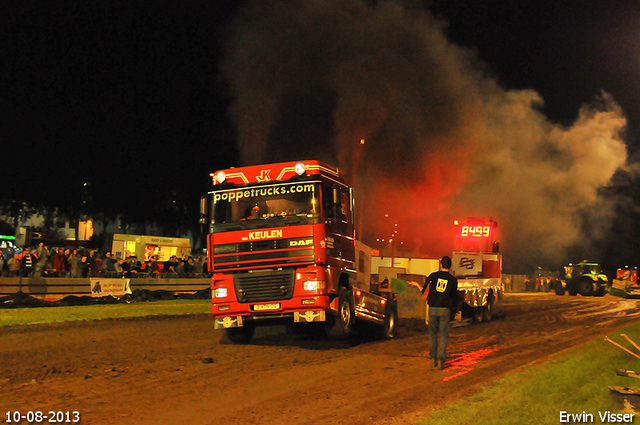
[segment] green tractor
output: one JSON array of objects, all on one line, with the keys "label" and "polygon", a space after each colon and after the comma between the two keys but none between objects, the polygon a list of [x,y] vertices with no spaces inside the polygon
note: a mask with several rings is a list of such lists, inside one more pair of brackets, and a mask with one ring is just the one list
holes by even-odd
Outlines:
[{"label": "green tractor", "polygon": [[601,266],[597,263],[584,261],[576,264],[570,264],[564,267],[564,278],[554,281],[552,285],[557,295],[564,295],[565,291],[574,296],[579,293],[583,296],[602,296],[606,294],[609,285],[607,276],[602,271]]}]

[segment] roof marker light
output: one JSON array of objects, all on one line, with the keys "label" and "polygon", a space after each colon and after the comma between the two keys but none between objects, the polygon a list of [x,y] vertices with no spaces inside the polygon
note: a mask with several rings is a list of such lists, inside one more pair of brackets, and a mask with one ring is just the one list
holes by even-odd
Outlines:
[{"label": "roof marker light", "polygon": [[295,166],[295,170],[296,174],[301,175],[305,173],[306,169],[306,167],[301,163],[297,163]]},{"label": "roof marker light", "polygon": [[218,183],[222,183],[226,180],[226,176],[224,172],[223,171],[219,171],[216,176],[216,181],[217,179]]}]

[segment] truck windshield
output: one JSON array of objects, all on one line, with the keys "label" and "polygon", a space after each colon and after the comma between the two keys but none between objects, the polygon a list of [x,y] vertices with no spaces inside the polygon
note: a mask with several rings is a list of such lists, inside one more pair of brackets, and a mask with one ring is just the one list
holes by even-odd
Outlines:
[{"label": "truck windshield", "polygon": [[212,192],[213,203],[212,214],[214,233],[245,229],[260,228],[320,223],[319,190],[319,182],[297,182],[292,183],[264,184],[240,188],[226,189]]}]

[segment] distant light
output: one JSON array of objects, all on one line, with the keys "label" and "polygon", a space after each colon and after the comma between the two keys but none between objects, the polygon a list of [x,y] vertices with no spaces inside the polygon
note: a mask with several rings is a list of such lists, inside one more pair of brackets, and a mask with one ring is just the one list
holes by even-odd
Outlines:
[{"label": "distant light", "polygon": [[454,220],[454,225],[457,225],[455,226],[459,225],[459,224],[458,220]]},{"label": "distant light", "polygon": [[361,139],[360,144],[363,145],[365,144],[365,140],[363,139]]},{"label": "distant light", "polygon": [[226,180],[226,176],[224,172],[223,171],[219,171],[216,176],[216,181],[217,179],[218,183],[222,183]]},{"label": "distant light", "polygon": [[295,166],[295,170],[296,174],[301,175],[305,173],[306,169],[306,168],[303,163],[297,163]]}]

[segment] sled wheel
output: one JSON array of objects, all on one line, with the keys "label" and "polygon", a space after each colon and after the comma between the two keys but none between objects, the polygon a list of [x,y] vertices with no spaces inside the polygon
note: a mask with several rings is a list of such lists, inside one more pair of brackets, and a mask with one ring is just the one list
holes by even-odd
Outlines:
[{"label": "sled wheel", "polygon": [[483,311],[484,307],[473,307],[472,320],[473,323],[481,323],[483,319]]},{"label": "sled wheel", "polygon": [[395,300],[389,299],[387,302],[384,324],[381,331],[381,337],[384,339],[392,339],[395,337],[396,333],[397,309],[397,304]]},{"label": "sled wheel", "polygon": [[493,313],[493,307],[494,301],[493,296],[491,293],[488,298],[487,303],[483,308],[482,306],[482,320],[483,322],[487,322],[491,321]]}]

